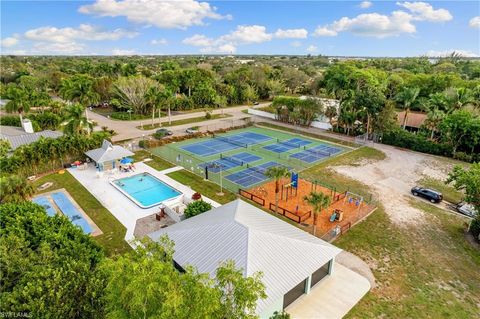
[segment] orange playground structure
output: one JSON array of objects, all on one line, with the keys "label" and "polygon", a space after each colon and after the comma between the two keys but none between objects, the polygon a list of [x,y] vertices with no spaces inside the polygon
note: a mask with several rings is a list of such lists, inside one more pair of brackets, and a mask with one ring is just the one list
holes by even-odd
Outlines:
[{"label": "orange playground structure", "polygon": [[[288,178],[280,181],[280,187],[278,209],[276,212],[298,223],[305,225],[312,225],[314,221],[313,209],[308,203],[304,201],[304,197],[308,195],[312,192],[322,192],[327,195],[331,196],[331,204],[318,215],[317,222],[317,229],[316,233],[321,237],[330,233],[340,232],[348,230],[351,226],[371,213],[375,208],[375,206],[367,203],[361,196],[347,192],[340,193],[314,182],[303,179],[298,179],[298,188],[292,187]],[[271,181],[260,186],[247,190],[240,190],[239,194],[275,212],[275,181]]]}]

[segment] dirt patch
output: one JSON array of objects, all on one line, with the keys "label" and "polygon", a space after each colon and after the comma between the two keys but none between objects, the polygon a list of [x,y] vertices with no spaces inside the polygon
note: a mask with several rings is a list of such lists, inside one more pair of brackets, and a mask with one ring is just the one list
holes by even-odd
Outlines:
[{"label": "dirt patch", "polygon": [[411,200],[410,189],[418,183],[424,176],[442,180],[446,179],[448,172],[451,168],[430,156],[419,153],[401,150],[381,145],[375,146],[386,154],[386,159],[384,160],[357,166],[337,166],[332,168],[337,172],[359,181],[371,187],[374,191],[377,198],[383,205],[391,220],[397,225],[424,224],[424,212],[409,205],[410,198]]}]

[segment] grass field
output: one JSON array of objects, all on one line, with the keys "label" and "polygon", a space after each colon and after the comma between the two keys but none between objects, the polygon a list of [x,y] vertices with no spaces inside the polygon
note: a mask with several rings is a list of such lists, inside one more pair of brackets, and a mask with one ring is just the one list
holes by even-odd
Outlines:
[{"label": "grass field", "polygon": [[334,243],[340,247],[356,254],[369,263],[377,280],[377,286],[360,301],[347,316],[347,318],[478,318],[480,299],[480,252],[468,244],[464,239],[463,228],[464,218],[448,214],[429,204],[412,201],[412,206],[427,212],[426,226],[406,226],[401,228],[392,224],[382,208],[373,213],[368,219],[354,228]]},{"label": "grass field", "polygon": [[96,241],[103,247],[109,256],[120,254],[131,249],[124,239],[126,232],[125,227],[82,185],[67,171],[65,174],[51,174],[40,178],[32,184],[35,189],[39,186],[47,182],[53,182],[52,186],[43,192],[49,192],[53,190],[62,188],[66,189],[69,193],[85,212],[101,230],[103,234],[92,238]]},{"label": "grass field", "polygon": [[150,161],[144,163],[159,171],[169,168],[174,167],[174,165],[167,161],[166,161],[159,157],[152,154],[147,151],[143,150],[142,150],[135,152],[133,159],[137,162],[142,161],[147,158],[153,159]]}]

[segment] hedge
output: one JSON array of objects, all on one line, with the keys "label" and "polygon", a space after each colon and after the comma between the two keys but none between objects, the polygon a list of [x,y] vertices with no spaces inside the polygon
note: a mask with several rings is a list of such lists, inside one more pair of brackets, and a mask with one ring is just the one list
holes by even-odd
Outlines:
[{"label": "hedge", "polygon": [[409,149],[416,151],[430,154],[437,155],[452,157],[453,151],[451,146],[447,144],[443,143],[439,143],[429,140],[425,137],[421,135],[412,133],[404,130],[399,129],[397,130],[384,133],[382,139],[382,143]]}]

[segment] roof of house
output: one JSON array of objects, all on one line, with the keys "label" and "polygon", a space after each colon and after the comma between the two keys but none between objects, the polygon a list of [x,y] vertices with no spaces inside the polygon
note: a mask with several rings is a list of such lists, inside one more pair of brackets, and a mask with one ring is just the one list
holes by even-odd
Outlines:
[{"label": "roof of house", "polygon": [[[406,126],[418,128],[420,128],[423,124],[427,117],[428,116],[424,113],[420,112],[409,112],[407,118]],[[397,120],[399,124],[399,125],[403,125],[403,123],[405,115],[405,111],[400,111],[402,112],[397,112]]]},{"label": "roof of house", "polygon": [[118,145],[114,145],[105,139],[102,144],[102,147],[85,152],[86,155],[93,160],[98,163],[106,162],[115,160],[134,155],[132,152]]},{"label": "roof of house", "polygon": [[177,263],[183,266],[187,264],[194,265],[200,272],[209,274],[214,277],[217,267],[224,261],[233,259],[237,268],[242,268],[245,276],[249,276],[258,271],[263,273],[262,280],[266,287],[267,299],[258,301],[257,312],[261,313],[299,283],[338,254],[340,249],[301,230],[241,200],[236,200],[229,203],[150,234],[150,238],[157,240],[166,233],[175,243],[175,249],[174,258]]},{"label": "roof of house", "polygon": [[38,141],[40,137],[51,138],[57,138],[63,135],[63,133],[55,131],[48,130],[32,133],[27,133],[20,127],[4,126],[0,126],[0,138],[9,141],[12,149],[13,150],[23,145],[29,144]]}]

